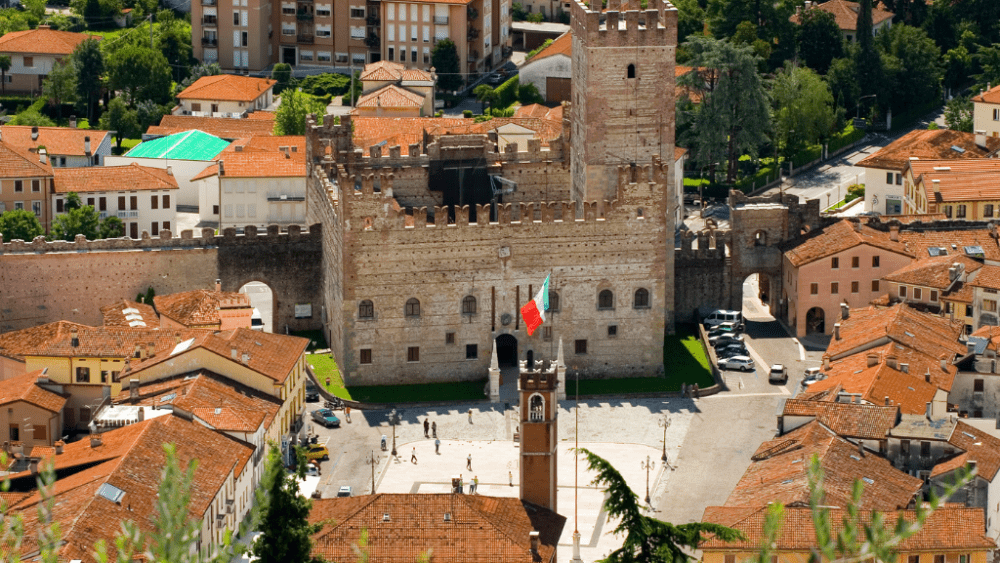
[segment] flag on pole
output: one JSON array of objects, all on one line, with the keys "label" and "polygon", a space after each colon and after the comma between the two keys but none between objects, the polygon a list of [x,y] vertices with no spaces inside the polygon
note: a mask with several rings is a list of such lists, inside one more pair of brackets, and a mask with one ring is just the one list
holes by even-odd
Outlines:
[{"label": "flag on pole", "polygon": [[526,304],[521,309],[521,313],[526,325],[529,337],[545,320],[545,311],[548,310],[549,304],[548,296],[549,276],[547,276],[541,288],[536,294],[533,299]]}]

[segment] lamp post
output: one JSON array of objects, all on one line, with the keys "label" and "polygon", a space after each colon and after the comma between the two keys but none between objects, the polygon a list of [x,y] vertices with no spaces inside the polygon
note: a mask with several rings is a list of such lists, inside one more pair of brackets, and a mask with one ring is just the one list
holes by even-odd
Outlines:
[{"label": "lamp post", "polygon": [[655,467],[655,463],[650,460],[649,456],[647,456],[646,461],[640,463],[641,468],[646,470],[646,492],[645,501],[647,505],[650,505],[649,482],[649,471]]},{"label": "lamp post", "polygon": [[393,409],[389,414],[389,422],[392,428],[393,434],[393,441],[391,453],[392,457],[397,457],[396,438],[395,431],[395,427],[397,423],[398,419],[397,409]]},{"label": "lamp post", "polygon": [[669,415],[664,415],[663,418],[658,420],[658,425],[663,428],[663,451],[661,459],[662,462],[666,463],[668,459],[666,452],[666,432],[670,425],[671,421]]},{"label": "lamp post", "polygon": [[370,457],[365,462],[371,466],[372,489],[370,494],[375,494],[375,477],[374,470],[376,466],[380,460],[380,456],[376,455],[372,449]]}]

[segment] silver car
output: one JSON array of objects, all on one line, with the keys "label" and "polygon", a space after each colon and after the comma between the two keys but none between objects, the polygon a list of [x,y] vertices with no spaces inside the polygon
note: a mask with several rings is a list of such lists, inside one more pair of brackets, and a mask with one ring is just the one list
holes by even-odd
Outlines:
[{"label": "silver car", "polygon": [[723,359],[719,361],[719,368],[723,369],[745,371],[754,371],[755,367],[753,359],[747,356],[735,356]]}]

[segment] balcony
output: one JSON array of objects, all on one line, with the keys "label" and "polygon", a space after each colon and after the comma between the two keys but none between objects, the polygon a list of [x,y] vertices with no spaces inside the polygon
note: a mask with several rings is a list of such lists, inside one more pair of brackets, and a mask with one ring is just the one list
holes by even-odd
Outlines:
[{"label": "balcony", "polygon": [[207,47],[216,47],[218,44],[217,38],[203,37],[202,36],[201,41],[202,46]]},{"label": "balcony", "polygon": [[203,16],[202,21],[202,25],[207,26],[217,26],[217,16]]},{"label": "balcony", "polygon": [[478,10],[477,10],[471,6],[467,8],[467,17],[468,21],[475,21],[478,17]]},{"label": "balcony", "polygon": [[297,35],[297,43],[303,43],[310,44],[314,43],[314,34],[301,34],[301,33]]},{"label": "balcony", "polygon": [[380,45],[380,38],[373,33],[369,33],[365,39],[365,45],[371,49],[375,50],[379,49]]},{"label": "balcony", "polygon": [[217,0],[201,0],[201,5],[204,6],[216,6],[217,4]]},{"label": "balcony", "polygon": [[270,202],[298,202],[305,201],[305,195],[293,195],[273,193],[267,193],[267,200]]},{"label": "balcony", "polygon": [[375,14],[369,14],[366,19],[367,25],[376,26],[380,26],[380,18]]},{"label": "balcony", "polygon": [[313,21],[314,17],[314,14],[307,12],[301,11],[296,14],[296,19],[300,21]]},{"label": "balcony", "polygon": [[434,24],[439,25],[447,25],[449,22],[449,17],[447,16],[434,16]]},{"label": "balcony", "polygon": [[121,210],[116,212],[119,219],[134,218],[138,217],[138,210]]},{"label": "balcony", "polygon": [[469,27],[467,34],[467,41],[471,42],[475,40],[480,37],[480,32],[477,28]]}]

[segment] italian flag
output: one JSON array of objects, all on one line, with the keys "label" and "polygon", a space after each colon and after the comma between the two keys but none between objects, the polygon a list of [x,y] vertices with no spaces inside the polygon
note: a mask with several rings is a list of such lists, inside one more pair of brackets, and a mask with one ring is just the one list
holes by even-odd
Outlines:
[{"label": "italian flag", "polygon": [[548,298],[549,276],[547,276],[542,286],[533,299],[521,308],[521,313],[526,325],[529,337],[545,320],[545,311],[548,310],[549,304]]}]

